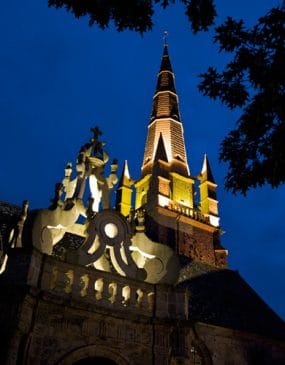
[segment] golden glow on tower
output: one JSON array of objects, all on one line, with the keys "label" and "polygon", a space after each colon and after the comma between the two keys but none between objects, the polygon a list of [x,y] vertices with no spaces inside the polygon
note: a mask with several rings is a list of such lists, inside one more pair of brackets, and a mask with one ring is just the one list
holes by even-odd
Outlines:
[{"label": "golden glow on tower", "polygon": [[[227,251],[220,245],[220,228],[218,212],[218,202],[216,196],[216,185],[206,155],[201,172],[198,176],[190,176],[190,170],[188,166],[184,138],[183,126],[179,110],[178,97],[175,89],[174,76],[170,62],[167,44],[165,46],[152,104],[152,109],[148,129],[141,171],[141,178],[135,182],[135,211],[129,219],[135,218],[137,232],[145,232],[152,241],[168,246],[177,253],[188,257],[192,260],[200,261],[223,268],[227,267]],[[130,211],[129,205],[124,205],[124,199],[120,205],[121,212],[125,215]],[[124,189],[124,195],[130,202],[130,197]],[[199,182],[200,194],[196,194]],[[129,180],[129,175],[125,174]]]},{"label": "golden glow on tower", "polygon": [[208,216],[211,224],[216,227],[219,227],[219,222],[218,203],[216,195],[216,191],[217,185],[214,181],[213,175],[211,171],[210,165],[206,154],[205,154],[202,168],[199,179],[200,179],[200,186],[199,184],[200,192],[200,198],[201,212],[206,216]]},{"label": "golden glow on tower", "polygon": [[147,195],[149,190],[150,184],[151,174],[148,174],[141,179],[135,183],[136,193],[135,209],[138,209],[142,207],[146,204],[147,200]]},{"label": "golden glow on tower", "polygon": [[171,199],[172,201],[184,206],[185,207],[189,208],[193,208],[194,206],[194,181],[193,179],[189,177],[185,177],[179,174],[171,172],[170,174],[172,182],[172,194]]},{"label": "golden glow on tower", "polygon": [[134,182],[130,177],[127,161],[125,161],[121,178],[117,189],[116,204],[116,209],[122,214],[125,216],[129,216],[132,206],[132,186]]},{"label": "golden glow on tower", "polygon": [[169,57],[167,44],[164,44],[164,50],[157,82],[156,90],[153,99],[151,116],[149,124],[142,167],[142,175],[144,176],[151,172],[157,152],[160,135],[162,137],[166,154],[166,161],[173,165],[171,170],[179,173],[185,176],[189,176],[190,172],[187,162],[187,157],[185,147],[183,126],[181,120],[179,109],[178,97],[176,93],[174,77]]},{"label": "golden glow on tower", "polygon": [[171,118],[165,119],[157,119],[152,122],[148,127],[148,133],[146,143],[143,163],[142,170],[144,170],[145,165],[149,163],[153,163],[156,153],[159,139],[161,134],[163,138],[168,163],[176,160],[181,161],[185,166],[186,171],[187,169],[187,175],[189,175],[189,170],[187,162],[186,153],[183,134],[183,127],[181,123],[176,121]]}]

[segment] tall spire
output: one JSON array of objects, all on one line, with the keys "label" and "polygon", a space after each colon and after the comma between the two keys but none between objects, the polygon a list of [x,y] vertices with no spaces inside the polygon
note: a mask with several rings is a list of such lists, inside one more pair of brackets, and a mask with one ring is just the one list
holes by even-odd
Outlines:
[{"label": "tall spire", "polygon": [[153,99],[152,111],[151,116],[150,123],[156,118],[162,118],[169,117],[181,122],[178,103],[178,98],[175,87],[174,74],[172,68],[168,51],[168,44],[164,42],[163,54],[160,69],[158,75],[157,83],[155,93]]},{"label": "tall spire", "polygon": [[[205,155],[201,172],[197,177],[191,177],[188,166],[183,133],[183,126],[179,111],[178,98],[175,87],[174,74],[171,64],[168,49],[168,45],[165,38],[163,48],[163,52],[154,95],[151,116],[149,124],[142,167],[142,176],[134,183],[135,189],[135,212],[144,212],[145,222],[145,235],[152,240],[169,246],[178,253],[191,259],[220,267],[226,267],[227,252],[221,246],[219,241],[220,231],[218,208],[218,202],[216,196],[216,185],[207,156]],[[196,195],[197,191],[195,184],[199,180],[200,195]]]},{"label": "tall spire", "polygon": [[152,109],[148,130],[148,134],[145,149],[142,171],[143,176],[151,172],[160,136],[161,134],[163,139],[167,160],[171,165],[170,171],[177,172],[184,176],[189,176],[189,168],[187,163],[187,159],[184,140],[182,123],[179,110],[178,97],[176,93],[174,75],[171,64],[168,49],[168,45],[165,38],[163,49],[163,54],[157,80],[157,84],[153,98]]}]

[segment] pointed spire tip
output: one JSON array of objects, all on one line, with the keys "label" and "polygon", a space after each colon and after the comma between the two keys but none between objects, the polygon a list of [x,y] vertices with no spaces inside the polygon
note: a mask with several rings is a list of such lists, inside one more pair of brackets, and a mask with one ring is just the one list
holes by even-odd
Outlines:
[{"label": "pointed spire tip", "polygon": [[168,45],[167,40],[168,34],[168,30],[167,32],[165,29],[163,38],[164,40],[164,47],[167,47]]}]

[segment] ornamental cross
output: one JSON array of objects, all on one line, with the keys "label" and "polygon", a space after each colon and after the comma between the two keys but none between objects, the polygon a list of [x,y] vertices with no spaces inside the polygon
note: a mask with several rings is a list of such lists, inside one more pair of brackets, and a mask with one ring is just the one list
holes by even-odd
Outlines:
[{"label": "ornamental cross", "polygon": [[98,157],[102,156],[103,152],[103,148],[102,147],[106,144],[103,142],[99,142],[99,136],[103,135],[102,134],[101,130],[96,126],[95,128],[91,128],[91,133],[92,131],[94,135],[91,139],[92,144],[93,146],[94,152],[94,156]]}]

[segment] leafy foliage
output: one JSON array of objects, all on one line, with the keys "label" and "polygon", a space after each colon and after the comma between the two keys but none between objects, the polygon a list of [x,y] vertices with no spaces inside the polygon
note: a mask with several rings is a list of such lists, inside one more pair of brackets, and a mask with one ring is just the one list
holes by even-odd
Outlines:
[{"label": "leafy foliage", "polygon": [[198,87],[202,93],[214,99],[218,99],[231,109],[238,107],[242,109],[242,113],[237,123],[236,129],[232,130],[221,143],[220,159],[229,164],[229,168],[225,183],[227,189],[235,193],[239,192],[246,194],[249,188],[260,186],[266,184],[276,187],[285,182],[285,90],[285,51],[284,47],[285,31],[285,6],[278,8],[273,8],[251,29],[246,29],[243,20],[236,21],[229,17],[224,24],[216,28],[215,42],[219,43],[220,51],[233,52],[233,60],[225,67],[224,71],[219,74],[215,68],[210,67],[207,72],[201,75],[202,81]]},{"label": "leafy foliage", "polygon": [[164,8],[168,7],[170,3],[174,3],[178,1],[182,2],[185,6],[185,13],[191,23],[191,27],[194,33],[202,30],[204,31],[208,30],[208,27],[213,24],[216,14],[215,8],[213,0],[124,0],[120,1],[116,0],[49,0],[48,4],[57,8],[63,8],[72,13],[78,18],[85,16],[89,16],[89,25],[91,26],[96,23],[100,28],[105,29],[112,21],[119,32],[128,29],[142,33],[152,29],[153,25],[152,19],[154,12],[154,5],[159,4]]}]

